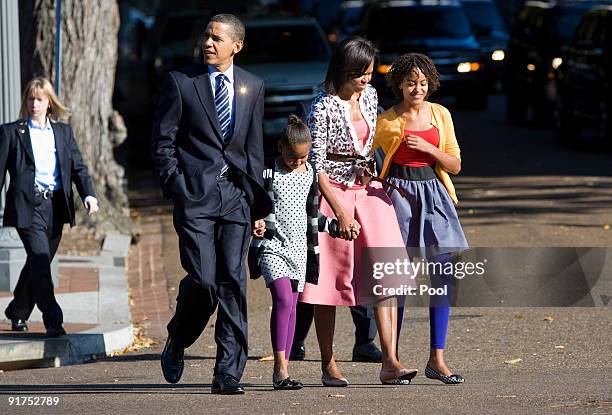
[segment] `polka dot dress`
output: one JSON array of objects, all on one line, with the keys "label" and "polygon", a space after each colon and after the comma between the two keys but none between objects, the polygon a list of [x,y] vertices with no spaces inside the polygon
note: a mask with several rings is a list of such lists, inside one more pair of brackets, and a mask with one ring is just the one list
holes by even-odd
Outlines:
[{"label": "polka dot dress", "polygon": [[262,255],[260,264],[262,273],[267,286],[276,279],[287,276],[292,279],[298,281],[298,292],[303,292],[305,281],[307,257],[307,230],[308,224],[306,206],[307,198],[313,178],[312,167],[307,163],[307,170],[303,172],[288,172],[275,164],[275,170],[273,188],[275,198],[276,234],[272,240],[267,244]]}]

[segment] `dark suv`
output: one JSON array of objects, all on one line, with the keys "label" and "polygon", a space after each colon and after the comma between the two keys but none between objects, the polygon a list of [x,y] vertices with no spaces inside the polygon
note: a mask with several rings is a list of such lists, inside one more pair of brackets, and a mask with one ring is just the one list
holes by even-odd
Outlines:
[{"label": "dark suv", "polygon": [[[324,81],[328,64],[331,57],[331,50],[321,28],[315,19],[305,19],[270,18],[245,21],[246,37],[244,49],[236,57],[236,64],[264,79],[266,89],[264,121],[264,132],[267,137],[278,138],[286,125],[288,113],[294,112],[299,102],[313,98]],[[274,145],[276,140],[268,140],[267,144]]]},{"label": "dark suv", "polygon": [[557,129],[559,138],[566,142],[577,142],[582,130],[595,128],[599,139],[610,145],[612,136],[612,6],[601,6],[588,11],[582,19],[564,57],[558,75],[559,97],[559,103],[557,115]]},{"label": "dark suv", "polygon": [[555,75],[554,71],[561,65],[563,54],[583,14],[599,2],[588,1],[573,1],[559,2],[527,1],[519,14],[510,40],[507,67],[506,85],[507,89],[507,117],[510,122],[521,123],[528,121],[546,125],[552,124],[556,100]]},{"label": "dark suv", "polygon": [[[365,7],[362,26],[368,36],[380,47],[380,64],[377,71],[381,74],[386,73],[393,60],[399,55],[410,52],[424,53],[432,59],[441,75],[441,88],[438,93],[457,97],[458,105],[469,108],[486,108],[488,90],[484,87],[485,79],[484,67],[481,57],[480,46],[473,33],[465,12],[458,1],[433,2],[429,1],[381,1]],[[387,106],[392,102],[391,93],[385,85],[383,77],[378,75],[373,82],[378,90],[383,105]]]},{"label": "dark suv", "polygon": [[461,0],[461,4],[465,11],[477,39],[480,44],[487,77],[487,82],[491,90],[500,89],[504,77],[505,67],[505,59],[507,51],[509,36],[496,4],[495,0]]}]

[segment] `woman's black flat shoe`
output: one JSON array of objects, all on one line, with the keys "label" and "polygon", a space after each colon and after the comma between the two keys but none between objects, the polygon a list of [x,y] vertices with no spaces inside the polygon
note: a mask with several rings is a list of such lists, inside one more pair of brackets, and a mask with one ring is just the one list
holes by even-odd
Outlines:
[{"label": "woman's black flat shoe", "polygon": [[289,377],[279,381],[274,381],[273,379],[273,386],[274,390],[298,390],[303,388],[303,384],[299,381],[290,379]]},{"label": "woman's black flat shoe", "polygon": [[426,366],[425,375],[427,378],[439,380],[446,384],[457,384],[464,383],[465,379],[460,375],[454,374],[447,376],[442,375],[428,366]]}]

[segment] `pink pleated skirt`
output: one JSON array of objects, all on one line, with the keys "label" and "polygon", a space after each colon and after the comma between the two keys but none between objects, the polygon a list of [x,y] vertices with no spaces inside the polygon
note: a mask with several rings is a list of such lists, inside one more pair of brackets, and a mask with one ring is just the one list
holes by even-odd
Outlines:
[{"label": "pink pleated skirt", "polygon": [[[371,182],[367,187],[361,186],[348,187],[339,183],[331,182],[333,192],[345,211],[361,225],[360,237],[353,241],[348,241],[338,238],[331,238],[327,233],[319,233],[320,263],[320,272],[317,286],[307,282],[300,297],[301,302],[323,305],[350,306],[372,302],[372,294],[360,292],[364,286],[369,286],[370,282],[363,279],[371,279],[373,275],[361,271],[361,257],[363,248],[405,248],[394,208],[390,199],[379,182]],[[321,196],[320,209],[323,214],[330,217],[336,217],[325,198]]]}]

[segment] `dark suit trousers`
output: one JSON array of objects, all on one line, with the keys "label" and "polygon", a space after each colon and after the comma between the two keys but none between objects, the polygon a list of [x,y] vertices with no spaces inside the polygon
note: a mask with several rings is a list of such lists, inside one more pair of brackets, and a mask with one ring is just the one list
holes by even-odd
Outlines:
[{"label": "dark suit trousers", "polygon": [[[373,341],[377,333],[377,329],[374,316],[372,305],[359,305],[350,307],[351,314],[355,328],[355,345],[361,345],[369,343]],[[308,335],[314,316],[314,305],[300,302],[298,302],[297,309],[297,317],[294,339],[294,344],[303,343]]]},{"label": "dark suit trousers", "polygon": [[228,374],[240,380],[247,358],[248,347],[246,285],[247,278],[244,260],[248,249],[251,228],[250,219],[250,210],[242,190],[231,181],[223,178],[216,182],[217,188],[211,198],[217,201],[216,216],[185,218],[181,209],[175,209],[174,223],[179,239],[181,263],[187,274],[180,283],[175,315],[168,325],[168,332],[178,345],[187,348],[195,342],[204,329],[211,315],[218,307],[215,328],[215,339],[217,346],[217,353],[214,374]]},{"label": "dark suit trousers", "polygon": [[17,230],[27,253],[27,258],[14,292],[14,298],[8,306],[5,313],[8,318],[28,320],[35,304],[41,310],[46,328],[60,326],[63,322],[63,313],[55,298],[51,272],[51,263],[60,243],[63,226],[63,211],[59,211],[64,208],[61,197],[50,199],[36,198],[39,204],[35,206],[32,224],[26,228],[18,228]]}]

